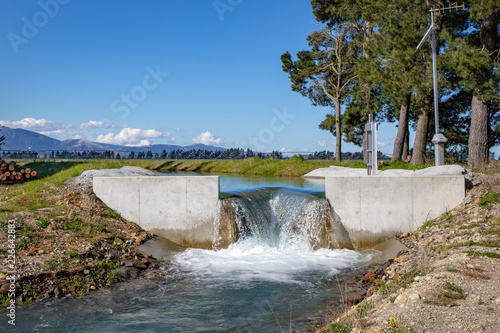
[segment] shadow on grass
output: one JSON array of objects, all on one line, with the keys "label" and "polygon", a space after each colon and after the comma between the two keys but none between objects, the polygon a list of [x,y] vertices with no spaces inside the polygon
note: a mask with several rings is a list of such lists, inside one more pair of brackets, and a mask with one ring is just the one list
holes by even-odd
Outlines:
[{"label": "shadow on grass", "polygon": [[59,172],[70,168],[84,162],[78,161],[64,161],[62,162],[40,161],[38,162],[31,162],[24,165],[23,164],[23,168],[29,168],[37,172],[37,178],[44,178],[50,176]]}]

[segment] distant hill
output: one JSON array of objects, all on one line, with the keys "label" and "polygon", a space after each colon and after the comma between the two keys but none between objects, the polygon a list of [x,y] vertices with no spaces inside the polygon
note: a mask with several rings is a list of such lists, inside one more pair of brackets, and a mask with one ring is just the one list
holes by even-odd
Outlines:
[{"label": "distant hill", "polygon": [[32,151],[44,150],[48,150],[53,149],[61,143],[61,141],[32,131],[21,129],[14,129],[4,126],[0,126],[1,129],[0,136],[4,134],[6,138],[4,142],[6,144],[1,146],[1,150],[21,150],[26,151],[31,147]]},{"label": "distant hill", "polygon": [[22,129],[14,129],[0,125],[1,130],[0,135],[5,135],[5,144],[0,148],[5,151],[9,150],[26,151],[31,147],[31,151],[45,152],[50,151],[105,151],[110,150],[115,151],[136,152],[149,151],[161,154],[164,149],[167,153],[174,150],[182,150],[186,151],[194,149],[198,149],[211,151],[228,150],[225,148],[199,144],[195,144],[187,146],[172,145],[166,144],[156,144],[148,146],[135,146],[133,147],[93,142],[83,139],[68,139],[63,141],[55,139],[39,133]]}]

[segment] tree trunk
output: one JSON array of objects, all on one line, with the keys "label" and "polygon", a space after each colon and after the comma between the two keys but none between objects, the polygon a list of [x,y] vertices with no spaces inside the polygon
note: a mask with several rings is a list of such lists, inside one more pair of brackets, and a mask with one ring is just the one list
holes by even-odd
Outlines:
[{"label": "tree trunk", "polygon": [[341,128],[341,124],[340,120],[341,114],[340,115],[341,109],[340,101],[341,100],[337,99],[333,102],[335,102],[335,111],[336,117],[335,121],[336,131],[336,151],[335,158],[337,162],[341,162],[341,143],[342,139]]},{"label": "tree trunk", "polygon": [[[468,167],[483,167],[489,162],[489,148],[488,144],[489,124],[489,103],[481,99],[475,91],[473,96],[471,106],[472,110],[471,115],[471,121],[468,146],[469,146]],[[495,12],[486,16],[483,21],[480,30],[480,44],[489,52],[491,57],[494,58],[497,52],[496,48],[496,44],[498,24],[498,14]],[[486,81],[488,78],[484,78]]]},{"label": "tree trunk", "polygon": [[468,168],[477,167],[484,167],[488,162],[489,156],[488,141],[489,109],[487,103],[481,100],[475,95],[472,97],[472,108],[470,129],[468,145],[469,149],[468,162]]},{"label": "tree trunk", "polygon": [[404,144],[403,148],[402,159],[404,162],[408,162],[409,154],[409,130],[407,130],[406,133]]},{"label": "tree trunk", "polygon": [[394,144],[392,159],[390,160],[401,160],[403,151],[406,134],[408,130],[409,104],[410,106],[411,95],[407,94],[404,101],[401,106],[399,118],[399,122],[397,135]]},{"label": "tree trunk", "polygon": [[419,116],[417,126],[413,148],[413,154],[411,160],[411,164],[424,164],[426,155],[425,154],[426,150],[426,146],[428,134],[429,120],[429,114],[426,110],[422,110]]}]

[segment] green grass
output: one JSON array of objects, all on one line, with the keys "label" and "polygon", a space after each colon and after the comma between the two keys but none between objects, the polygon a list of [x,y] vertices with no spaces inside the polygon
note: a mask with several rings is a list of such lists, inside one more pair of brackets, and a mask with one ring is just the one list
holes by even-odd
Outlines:
[{"label": "green grass", "polygon": [[480,255],[491,258],[495,258],[500,259],[500,254],[488,252],[484,252],[486,253],[483,253]]},{"label": "green grass", "polygon": [[480,200],[478,204],[481,207],[487,207],[485,208],[490,209],[492,208],[492,204],[500,201],[500,193],[493,191],[485,194],[480,197]]},{"label": "green grass", "polygon": [[22,238],[16,245],[16,247],[19,249],[25,249],[29,247],[32,243],[30,239],[28,238]]},{"label": "green grass", "polygon": [[[49,194],[58,192],[55,188],[64,185],[67,180],[73,177],[79,176],[83,171],[94,169],[113,169],[120,168],[124,166],[139,166],[148,169],[153,169],[157,167],[162,163],[157,160],[94,160],[87,162],[34,162],[24,165],[35,170],[42,170],[40,174],[45,175],[43,178],[9,186],[9,190],[8,195],[10,199],[7,203],[0,201],[0,213],[9,213],[21,211],[29,211],[56,206],[56,202],[54,202]],[[41,195],[41,193],[48,193],[49,195]]]},{"label": "green grass", "polygon": [[273,177],[286,176],[301,176],[315,169],[334,165],[357,168],[366,168],[366,165],[361,161],[356,161],[350,160],[339,162],[331,161],[307,160],[302,157],[296,156],[289,159],[283,160],[252,158],[241,160],[187,160],[165,161],[155,169],[162,172],[193,172],[212,173],[227,174],[256,175]]},{"label": "green grass", "polygon": [[322,331],[324,333],[347,333],[351,331],[351,324],[349,323],[332,323],[330,327],[329,328]]},{"label": "green grass", "polygon": [[102,213],[103,218],[104,217],[115,218],[117,218],[121,217],[120,214],[111,209],[109,209]]},{"label": "green grass", "polygon": [[50,220],[46,218],[38,217],[36,218],[37,222],[36,223],[38,227],[42,228],[46,228],[50,223]]},{"label": "green grass", "polygon": [[443,287],[443,295],[448,298],[455,299],[463,299],[467,298],[468,295],[463,293],[463,291],[460,287],[456,286],[451,283],[447,281],[446,281]]},{"label": "green grass", "polygon": [[356,310],[358,317],[362,319],[368,316],[369,312],[374,308],[373,302],[370,300],[371,301],[366,301],[361,303],[361,304],[356,307]]},{"label": "green grass", "polygon": [[419,164],[414,164],[406,163],[400,160],[395,160],[393,161],[389,161],[384,163],[377,168],[380,170],[397,169],[414,170],[418,170],[423,169],[429,167],[429,165]]}]

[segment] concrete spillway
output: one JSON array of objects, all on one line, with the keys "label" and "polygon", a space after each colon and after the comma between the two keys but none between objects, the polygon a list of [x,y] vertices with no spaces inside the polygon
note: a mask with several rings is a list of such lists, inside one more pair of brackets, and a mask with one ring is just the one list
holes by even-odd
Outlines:
[{"label": "concrete spillway", "polygon": [[136,223],[145,229],[183,246],[204,248],[225,247],[248,234],[275,235],[284,232],[283,237],[294,237],[300,234],[308,238],[312,248],[350,247],[351,241],[355,248],[371,246],[398,234],[417,229],[426,221],[434,218],[461,203],[465,195],[465,181],[463,176],[376,177],[326,177],[326,200],[319,200],[299,194],[291,195],[287,193],[254,195],[253,203],[245,199],[226,199],[219,202],[219,176],[166,176],[161,177],[94,177],[93,190],[101,200],[124,217]]}]

